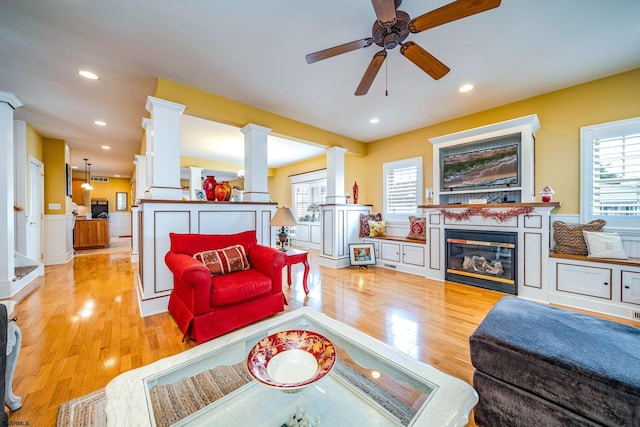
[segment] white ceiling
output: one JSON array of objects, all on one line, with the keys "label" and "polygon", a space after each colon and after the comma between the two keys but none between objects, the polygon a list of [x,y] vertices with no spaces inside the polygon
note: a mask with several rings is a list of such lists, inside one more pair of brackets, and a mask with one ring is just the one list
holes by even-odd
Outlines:
[{"label": "white ceiling", "polygon": [[[376,45],[308,65],[303,57],[309,53],[370,36],[375,16],[370,0],[276,1],[135,0],[85,1],[0,0],[0,91],[16,94],[26,105],[15,111],[15,118],[29,122],[42,136],[66,140],[72,149],[72,164],[82,167],[82,157],[91,158],[93,175],[129,176],[142,138],[141,118],[147,114],[144,108],[146,97],[152,94],[159,76],[362,141],[368,142],[522,99],[640,67],[640,0],[505,0],[495,9],[407,37],[419,44],[451,68],[450,74],[435,82],[394,49],[390,53],[366,97],[352,95],[372,57],[379,49]],[[181,148],[184,154],[220,160],[230,144],[209,144],[219,138],[220,126],[210,130],[190,117],[182,121],[198,125],[200,132],[185,126]],[[404,0],[400,8],[413,18],[445,4],[450,0]],[[74,74],[78,68],[88,68],[101,75],[100,81],[86,81]],[[305,152],[288,159],[276,158],[269,150],[270,167],[314,154]],[[457,93],[458,86],[469,81],[477,88],[465,95]],[[96,118],[110,123],[103,129],[92,124]],[[374,126],[368,122],[373,116],[381,120]],[[100,149],[103,144],[113,147],[108,152]],[[289,147],[274,151],[293,153]],[[211,146],[227,147],[220,152]]]}]

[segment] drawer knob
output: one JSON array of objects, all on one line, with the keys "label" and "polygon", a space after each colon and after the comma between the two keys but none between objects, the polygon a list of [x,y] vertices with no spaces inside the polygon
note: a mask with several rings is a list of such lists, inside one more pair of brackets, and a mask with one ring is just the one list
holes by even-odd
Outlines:
[{"label": "drawer knob", "polygon": [[624,288],[626,289],[630,289],[630,286],[629,285],[625,285]]},{"label": "drawer knob", "polygon": [[604,285],[607,286],[610,284],[608,282],[604,282]]}]

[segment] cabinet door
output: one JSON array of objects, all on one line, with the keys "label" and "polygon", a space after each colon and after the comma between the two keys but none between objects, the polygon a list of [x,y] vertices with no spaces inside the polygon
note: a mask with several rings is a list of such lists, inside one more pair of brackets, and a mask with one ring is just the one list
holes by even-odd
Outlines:
[{"label": "cabinet door", "polygon": [[421,267],[425,265],[425,246],[417,246],[405,244],[403,246],[403,252],[402,263],[416,265]]},{"label": "cabinet door", "polygon": [[85,205],[85,190],[80,186],[85,182],[80,179],[72,179],[72,201],[78,205]]},{"label": "cabinet door", "polygon": [[611,269],[559,263],[557,265],[557,281],[556,285],[558,290],[568,292],[602,298],[611,299],[611,281],[612,273]]},{"label": "cabinet door", "polygon": [[318,225],[314,224],[315,225],[311,225],[310,230],[310,241],[311,243],[320,244],[321,242],[321,228],[319,224]]},{"label": "cabinet door", "polygon": [[640,272],[622,271],[622,301],[627,303],[640,304]]},{"label": "cabinet door", "polygon": [[400,262],[400,245],[395,243],[381,242],[380,245],[380,258],[389,261]]}]

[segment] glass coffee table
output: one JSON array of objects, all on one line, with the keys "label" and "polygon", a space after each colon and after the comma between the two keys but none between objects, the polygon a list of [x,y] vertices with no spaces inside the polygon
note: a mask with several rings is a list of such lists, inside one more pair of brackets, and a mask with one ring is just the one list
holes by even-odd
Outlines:
[{"label": "glass coffee table", "polygon": [[[193,377],[199,379],[189,383],[193,387],[201,386],[203,395],[208,393],[212,383],[200,380],[218,369],[236,369],[234,375],[219,378],[227,382],[228,378],[245,377],[213,400],[173,424],[188,426],[266,426],[281,427],[306,414],[313,427],[364,425],[373,426],[465,426],[470,412],[478,401],[477,393],[469,384],[410,357],[384,343],[308,307],[304,307],[249,326],[205,343],[179,354],[121,374],[107,385],[107,419],[110,426],[160,426],[172,411],[171,403],[157,401],[157,390],[164,390]],[[315,332],[329,339],[336,349],[337,360],[333,369],[321,379],[301,389],[293,391],[265,386],[248,376],[246,365],[247,356],[254,346],[269,335],[286,330],[302,330]],[[166,392],[166,396],[181,398],[178,392]]]}]

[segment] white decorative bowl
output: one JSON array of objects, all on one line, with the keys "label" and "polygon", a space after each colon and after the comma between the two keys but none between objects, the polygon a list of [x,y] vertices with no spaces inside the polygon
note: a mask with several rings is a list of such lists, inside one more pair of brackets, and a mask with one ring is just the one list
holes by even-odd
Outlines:
[{"label": "white decorative bowl", "polygon": [[336,362],[336,353],[333,344],[325,337],[315,332],[300,330],[289,330],[273,334],[262,340],[252,348],[247,358],[247,367],[251,376],[264,385],[289,391],[300,389],[317,381],[330,372]]}]

